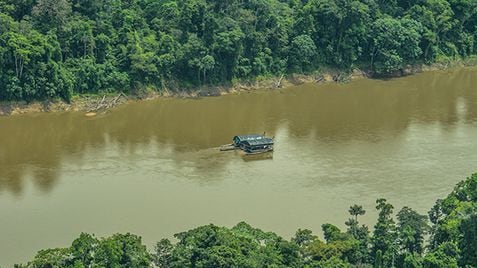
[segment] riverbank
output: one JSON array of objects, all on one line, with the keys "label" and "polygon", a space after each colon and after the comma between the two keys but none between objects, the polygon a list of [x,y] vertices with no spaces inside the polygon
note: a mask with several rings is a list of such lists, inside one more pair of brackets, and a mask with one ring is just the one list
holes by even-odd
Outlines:
[{"label": "riverbank", "polygon": [[[0,116],[11,116],[25,114],[47,112],[64,112],[69,111],[84,112],[88,116],[94,116],[99,113],[104,113],[115,107],[126,103],[170,97],[181,98],[196,98],[234,94],[262,89],[267,90],[272,90],[294,86],[306,83],[316,83],[320,84],[329,83],[345,83],[357,79],[377,79],[370,71],[356,68],[351,72],[345,72],[334,69],[326,69],[310,74],[294,74],[278,77],[269,77],[259,78],[252,80],[241,80],[225,86],[205,86],[193,90],[171,91],[166,90],[161,92],[152,90],[148,91],[142,91],[127,95],[119,93],[77,95],[73,97],[69,104],[60,99],[56,99],[41,101],[36,101],[28,103],[24,101],[18,101],[0,102]],[[477,57],[473,57],[464,60],[440,63],[435,63],[431,65],[410,65],[398,72],[392,73],[384,78],[396,78],[423,72],[432,71],[453,69],[477,65]]]}]

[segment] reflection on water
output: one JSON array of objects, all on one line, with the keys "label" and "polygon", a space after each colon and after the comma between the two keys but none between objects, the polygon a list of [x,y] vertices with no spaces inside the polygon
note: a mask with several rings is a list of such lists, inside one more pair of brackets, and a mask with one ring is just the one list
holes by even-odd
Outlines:
[{"label": "reflection on water", "polygon": [[[137,146],[154,142],[170,149],[168,157],[179,163],[188,155],[229,142],[230,137],[239,133],[252,133],[259,132],[276,133],[279,126],[286,125],[288,136],[284,142],[307,136],[307,147],[316,147],[316,140],[333,144],[356,140],[375,142],[400,134],[408,129],[410,123],[425,124],[436,122],[443,128],[453,128],[459,123],[470,123],[475,121],[477,116],[476,93],[472,85],[477,83],[476,69],[465,69],[457,71],[428,73],[389,81],[360,80],[347,85],[334,84],[323,86],[305,85],[276,92],[263,92],[197,100],[183,100],[169,99],[129,105],[107,115],[91,119],[76,113],[55,114],[0,118],[0,190],[20,194],[27,175],[31,175],[36,186],[43,191],[51,190],[60,177],[60,171],[65,159],[74,162],[86,157],[96,157],[83,154],[89,148],[103,148],[108,144],[116,144],[123,154],[133,153]],[[212,173],[221,169],[218,165],[227,165],[221,154],[202,152],[197,159],[189,159],[205,172],[210,169]],[[215,161],[204,161],[203,156],[206,160],[212,157]]]},{"label": "reflection on water", "polygon": [[265,153],[258,154],[252,155],[242,155],[242,157],[243,161],[248,162],[254,161],[269,160],[273,160],[273,152],[267,152]]},{"label": "reflection on water", "polygon": [[[447,193],[456,182],[477,169],[477,90],[477,68],[441,72],[432,72],[389,81],[360,80],[344,85],[319,85],[309,84],[276,91],[263,91],[196,100],[186,99],[165,99],[127,105],[95,118],[86,118],[80,113],[40,114],[0,118],[0,259],[8,263],[23,260],[39,248],[63,245],[83,230],[106,235],[118,231],[132,231],[143,235],[150,243],[163,237],[204,223],[232,224],[244,220],[287,236],[301,226],[319,231],[319,225],[325,221],[337,223],[344,221],[347,206],[358,201],[370,210],[376,197],[389,197],[397,205],[410,205],[423,212],[442,194]],[[276,137],[275,153],[244,157],[234,152],[219,152],[218,145],[229,143],[233,135],[264,132]],[[40,234],[48,234],[48,244]],[[365,221],[373,222],[371,212]]]}]

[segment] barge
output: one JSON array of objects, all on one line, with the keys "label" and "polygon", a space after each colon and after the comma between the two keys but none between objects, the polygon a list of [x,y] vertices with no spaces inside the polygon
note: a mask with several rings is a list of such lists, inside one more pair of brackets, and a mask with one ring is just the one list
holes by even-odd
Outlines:
[{"label": "barge", "polygon": [[241,150],[247,155],[252,155],[270,152],[274,151],[273,150],[274,142],[274,138],[266,137],[265,135],[255,134],[249,135],[242,135],[234,136],[231,144],[227,144],[220,147],[220,151]]}]

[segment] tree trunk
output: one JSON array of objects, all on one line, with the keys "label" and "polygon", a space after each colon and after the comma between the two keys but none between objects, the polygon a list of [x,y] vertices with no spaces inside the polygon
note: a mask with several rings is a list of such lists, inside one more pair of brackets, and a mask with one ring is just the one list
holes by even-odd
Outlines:
[{"label": "tree trunk", "polygon": [[426,48],[424,52],[424,59],[426,59],[427,60],[429,49],[431,45],[431,43],[429,43]]},{"label": "tree trunk", "polygon": [[377,49],[375,45],[372,50],[371,59],[371,68],[374,69],[374,60]]},{"label": "tree trunk", "polygon": [[18,59],[16,53],[14,53],[15,63],[15,69],[17,78],[19,78],[19,72],[18,63]]},{"label": "tree trunk", "polygon": [[200,80],[201,76],[201,68],[198,68],[197,73],[198,86],[199,85],[201,85],[201,78]]},{"label": "tree trunk", "polygon": [[17,53],[14,53],[15,62],[15,66],[16,74],[17,78],[20,80],[22,76],[24,66],[22,57],[21,56],[19,57]]}]

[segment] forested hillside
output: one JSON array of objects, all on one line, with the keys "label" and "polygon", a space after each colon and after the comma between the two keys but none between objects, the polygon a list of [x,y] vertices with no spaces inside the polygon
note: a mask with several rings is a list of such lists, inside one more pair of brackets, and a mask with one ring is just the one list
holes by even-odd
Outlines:
[{"label": "forested hillside", "polygon": [[[273,233],[256,229],[243,222],[230,229],[213,225],[204,226],[175,235],[178,242],[173,244],[165,238],[156,244],[155,252],[149,253],[139,237],[129,234],[124,235],[118,234],[101,240],[84,233],[68,248],[41,250],[32,261],[19,267],[45,268],[50,267],[150,267],[153,263],[161,268],[172,267],[294,267],[338,268],[353,267],[383,268],[392,267],[415,268],[438,268],[477,267],[477,173],[464,181],[459,183],[448,197],[437,201],[429,213],[430,226],[426,215],[421,215],[412,209],[405,207],[395,214],[393,206],[384,199],[378,199],[375,204],[379,214],[372,235],[368,226],[359,223],[359,217],[367,212],[360,206],[354,205],[349,208],[350,218],[345,223],[348,229],[343,231],[331,224],[322,225],[324,241],[320,239],[309,230],[298,230],[290,242]],[[426,244],[426,237],[430,237]]]},{"label": "forested hillside", "polygon": [[363,67],[377,74],[391,73],[409,64],[434,62],[440,60],[465,58],[477,51],[477,1],[473,0],[180,0],[0,0],[0,100],[28,100],[60,97],[68,101],[72,94],[124,91],[128,92],[143,88],[179,90],[210,84],[228,84],[236,80],[291,73],[307,73],[326,67],[348,70],[355,67]]}]

